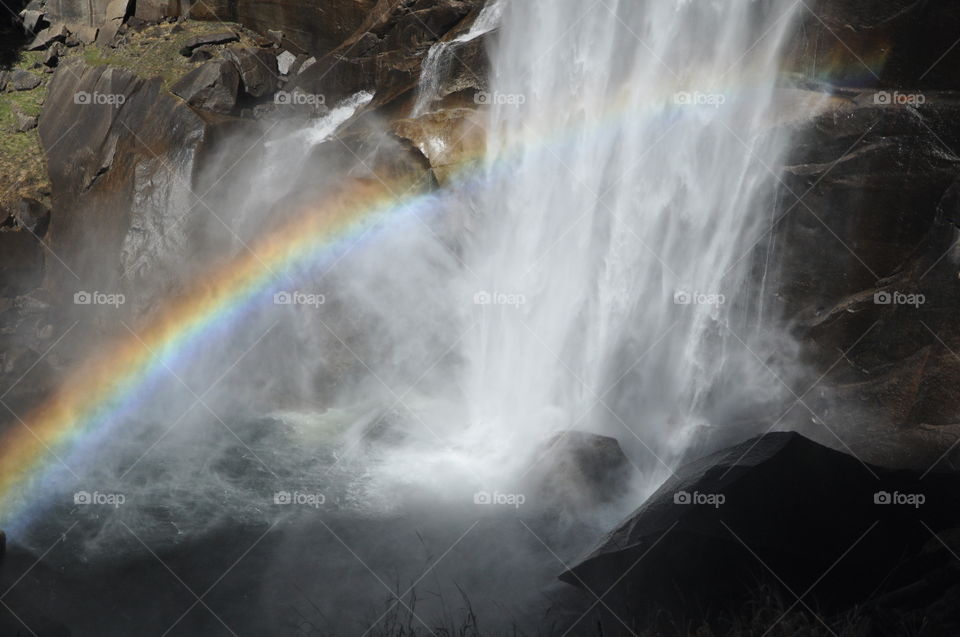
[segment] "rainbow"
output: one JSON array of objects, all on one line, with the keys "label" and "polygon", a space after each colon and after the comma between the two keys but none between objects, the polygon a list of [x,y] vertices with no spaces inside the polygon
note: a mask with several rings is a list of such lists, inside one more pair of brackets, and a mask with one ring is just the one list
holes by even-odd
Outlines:
[{"label": "rainbow", "polygon": [[26,507],[29,493],[45,472],[63,466],[60,454],[118,420],[117,416],[132,410],[161,375],[181,356],[194,348],[198,338],[236,318],[267,295],[280,280],[315,262],[319,255],[327,255],[387,221],[407,217],[430,205],[436,193],[426,193],[414,183],[378,184],[360,181],[317,207],[302,211],[256,246],[214,269],[206,280],[210,283],[186,293],[152,318],[139,333],[120,340],[70,373],[58,392],[0,437],[0,520],[8,524]]},{"label": "rainbow", "polygon": [[[30,504],[32,491],[38,488],[46,476],[63,465],[60,455],[101,436],[126,413],[133,412],[166,371],[196,348],[199,339],[231,325],[277,287],[279,280],[291,276],[336,253],[375,228],[382,232],[402,221],[439,208],[441,195],[410,182],[389,184],[357,181],[317,206],[302,211],[249,250],[213,269],[205,278],[206,284],[171,302],[137,333],[118,341],[71,372],[54,395],[0,437],[0,526],[18,522]],[[495,159],[478,156],[465,156],[452,176],[461,186],[510,175],[513,158],[532,147],[543,152],[555,152],[554,148],[565,148],[585,134],[617,134],[619,122],[639,116],[629,109],[628,86],[609,102],[608,112],[593,125],[561,128],[543,121],[531,138],[523,139],[502,150]],[[665,91],[663,101],[653,101],[644,117],[673,119],[680,110],[669,103],[673,93]],[[747,95],[751,89],[742,89],[734,94]],[[483,167],[471,175],[478,163]]]}]

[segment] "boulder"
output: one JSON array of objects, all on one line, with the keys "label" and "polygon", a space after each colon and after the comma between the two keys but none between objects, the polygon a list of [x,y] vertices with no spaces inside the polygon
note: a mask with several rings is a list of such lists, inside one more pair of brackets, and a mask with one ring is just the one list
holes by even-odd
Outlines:
[{"label": "boulder", "polygon": [[40,85],[42,81],[41,77],[35,74],[22,70],[13,70],[8,77],[8,82],[9,86],[18,91],[32,90]]},{"label": "boulder", "polygon": [[563,581],[599,594],[610,591],[604,599],[615,611],[617,606],[665,608],[681,612],[707,608],[720,613],[741,607],[761,581],[770,579],[798,592],[810,590],[806,603],[829,609],[841,609],[863,602],[875,593],[896,590],[904,581],[897,569],[904,555],[919,552],[936,530],[954,527],[960,518],[960,476],[955,473],[940,474],[890,470],[861,463],[857,458],[829,449],[795,433],[769,433],[685,465],[594,549],[560,576]]},{"label": "boulder", "polygon": [[287,75],[297,60],[297,56],[288,51],[282,51],[277,57],[278,72],[282,75]]},{"label": "boulder", "polygon": [[612,502],[625,495],[629,486],[633,468],[615,438],[578,431],[565,431],[553,435],[540,450],[527,474],[531,490],[536,494],[536,501],[548,507],[562,507],[576,510]]},{"label": "boulder", "polygon": [[238,70],[243,90],[249,96],[259,98],[274,93],[278,87],[279,75],[277,57],[269,51],[261,49],[251,49],[244,47],[234,46],[225,50],[223,54],[225,58],[233,62]]},{"label": "boulder", "polygon": [[171,92],[182,98],[189,104],[194,107],[221,113],[231,113],[236,106],[240,81],[240,76],[234,64],[227,60],[211,60],[189,73],[170,88]]},{"label": "boulder", "polygon": [[60,57],[66,53],[67,47],[65,43],[55,42],[48,49],[44,59],[43,64],[48,67],[53,67],[57,66]]},{"label": "boulder", "polygon": [[213,59],[216,52],[214,48],[210,46],[202,46],[195,49],[188,59],[190,62],[195,63],[207,61]]},{"label": "boulder", "polygon": [[17,121],[16,126],[17,132],[25,132],[36,128],[38,121],[36,116],[29,116],[22,113],[17,113],[16,116]]},{"label": "boulder", "polygon": [[181,12],[180,0],[137,0],[134,17],[147,22],[158,22],[166,18],[176,18],[180,16]]},{"label": "boulder", "polygon": [[239,37],[234,31],[224,31],[211,34],[194,36],[186,41],[180,50],[181,55],[188,57],[192,54],[195,49],[203,46],[221,44],[238,41]]},{"label": "boulder", "polygon": [[29,33],[36,33],[44,17],[44,13],[38,10],[31,10],[27,9],[20,13],[22,28]]},{"label": "boulder", "polygon": [[81,44],[91,44],[96,41],[99,30],[97,27],[87,26],[78,26],[73,29],[72,33]]},{"label": "boulder", "polygon": [[37,34],[33,41],[26,46],[26,51],[33,51],[46,49],[55,42],[64,42],[69,32],[67,28],[64,24],[60,23],[51,26],[44,29]]}]

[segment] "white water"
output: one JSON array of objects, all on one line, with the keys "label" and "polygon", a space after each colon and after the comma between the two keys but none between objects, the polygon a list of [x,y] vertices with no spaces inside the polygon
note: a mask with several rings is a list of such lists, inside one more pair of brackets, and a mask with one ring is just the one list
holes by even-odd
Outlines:
[{"label": "white water", "polygon": [[[766,166],[775,166],[786,141],[767,135],[780,48],[792,23],[790,1],[607,1],[592,5],[574,0],[508,3],[494,56],[489,125],[489,174],[465,260],[471,285],[494,296],[492,303],[481,306],[477,327],[465,335],[465,394],[471,412],[468,439],[498,456],[497,466],[557,429],[580,428],[615,435],[651,468],[665,469],[683,452],[698,427],[743,419],[779,390],[771,373],[758,359],[767,356],[761,336],[766,330],[752,322],[759,304],[745,255],[759,235],[775,180]],[[696,295],[724,295],[725,304],[705,303]]]},{"label": "white water", "polygon": [[507,0],[490,0],[481,11],[468,31],[450,40],[437,43],[429,51],[423,63],[416,102],[410,117],[417,117],[425,113],[436,100],[443,97],[440,93],[442,83],[446,78],[450,64],[457,54],[457,49],[463,45],[487,34],[496,29],[501,20]]}]

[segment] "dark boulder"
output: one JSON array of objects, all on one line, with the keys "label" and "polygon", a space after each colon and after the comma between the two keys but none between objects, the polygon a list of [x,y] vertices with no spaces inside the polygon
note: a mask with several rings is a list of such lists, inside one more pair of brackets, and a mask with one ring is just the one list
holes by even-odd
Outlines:
[{"label": "dark boulder", "polygon": [[532,490],[536,493],[536,500],[548,506],[559,506],[575,508],[611,502],[625,494],[629,486],[632,466],[615,438],[578,431],[565,431],[552,436],[537,455],[528,475]]},{"label": "dark boulder", "polygon": [[261,49],[251,49],[243,47],[231,47],[224,51],[224,57],[232,61],[238,69],[243,90],[248,95],[255,98],[263,97],[276,91],[279,81],[279,74],[277,56],[269,51]]},{"label": "dark boulder", "polygon": [[42,80],[40,76],[23,70],[16,70],[11,72],[8,78],[8,85],[17,91],[32,90],[41,84]]},{"label": "dark boulder", "polygon": [[191,106],[202,109],[227,114],[232,112],[236,106],[240,81],[240,77],[235,65],[226,60],[211,60],[188,74],[171,87],[171,92],[187,101]]},{"label": "dark boulder", "polygon": [[919,552],[937,529],[948,528],[960,519],[960,481],[955,475],[886,470],[817,444],[796,433],[769,433],[684,466],[638,509],[606,537],[595,550],[560,576],[562,580],[600,595],[609,591],[604,600],[613,608],[659,607],[686,613],[711,607],[713,612],[739,608],[763,579],[781,583],[798,593],[808,591],[807,602],[825,608],[843,608],[903,585],[897,569],[904,555]]},{"label": "dark boulder", "polygon": [[188,57],[193,53],[194,49],[204,46],[231,43],[239,40],[239,36],[235,33],[231,31],[224,31],[211,34],[194,36],[187,40],[183,45],[180,50],[181,55]]}]

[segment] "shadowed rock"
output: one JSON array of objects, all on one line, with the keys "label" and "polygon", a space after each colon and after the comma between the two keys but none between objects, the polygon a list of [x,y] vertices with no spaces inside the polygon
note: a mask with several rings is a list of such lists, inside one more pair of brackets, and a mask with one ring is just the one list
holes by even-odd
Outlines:
[{"label": "shadowed rock", "polygon": [[236,106],[240,80],[240,76],[234,65],[226,60],[212,60],[186,75],[171,88],[171,92],[181,97],[194,107],[221,113],[231,113]]},{"label": "shadowed rock", "polygon": [[960,519],[960,481],[955,474],[923,474],[864,465],[854,457],[823,447],[796,433],[771,433],[746,442],[684,466],[581,561],[560,576],[563,581],[605,596],[607,604],[636,612],[645,607],[664,607],[690,613],[738,608],[763,578],[781,582],[798,594],[811,588],[809,601],[840,608],[863,601],[878,591],[894,590],[904,583],[898,568],[904,555],[918,552],[936,529],[948,528]]}]

